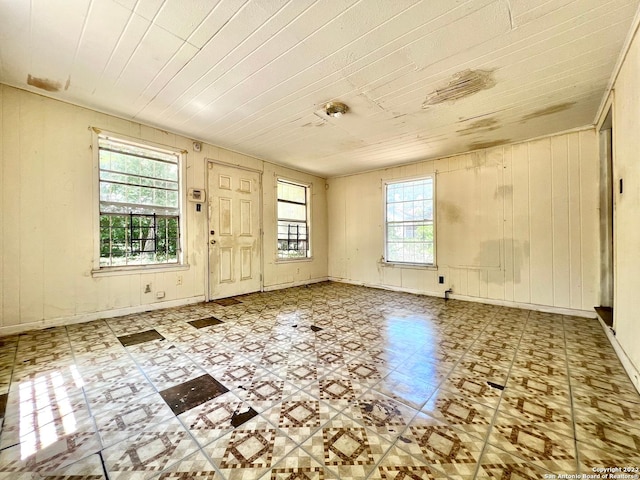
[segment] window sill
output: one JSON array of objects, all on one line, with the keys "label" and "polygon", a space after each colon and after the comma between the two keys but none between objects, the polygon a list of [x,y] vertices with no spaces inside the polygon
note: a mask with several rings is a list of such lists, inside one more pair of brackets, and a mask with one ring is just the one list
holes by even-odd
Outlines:
[{"label": "window sill", "polygon": [[91,271],[92,277],[106,277],[113,276],[132,275],[148,273],[159,273],[189,270],[190,266],[187,264],[181,264],[179,265],[155,265],[128,267],[107,267],[100,269]]},{"label": "window sill", "polygon": [[287,259],[277,258],[275,261],[276,264],[297,263],[304,262],[311,262],[315,259],[312,257],[307,257],[305,258],[295,258]]},{"label": "window sill", "polygon": [[382,266],[390,268],[405,268],[427,270],[432,270],[437,271],[438,269],[437,265],[433,264],[419,264],[411,263],[393,262],[381,261]]}]

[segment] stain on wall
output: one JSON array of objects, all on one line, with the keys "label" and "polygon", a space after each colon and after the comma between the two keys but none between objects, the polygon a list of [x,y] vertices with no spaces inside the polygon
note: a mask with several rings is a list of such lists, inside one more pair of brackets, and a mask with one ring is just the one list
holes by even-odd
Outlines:
[{"label": "stain on wall", "polygon": [[437,206],[437,212],[439,217],[438,221],[444,221],[452,223],[460,223],[463,217],[463,213],[461,209],[457,205],[444,201],[440,201]]},{"label": "stain on wall", "polygon": [[475,94],[483,90],[489,89],[495,86],[496,82],[493,76],[493,71],[489,70],[472,70],[468,69],[458,73],[454,74],[448,84],[435,90],[426,96],[421,108],[425,108],[443,103],[454,102],[458,100]]},{"label": "stain on wall", "polygon": [[495,195],[494,193],[494,198],[498,199],[499,198],[512,198],[513,194],[513,186],[511,185],[500,185],[496,190]]}]

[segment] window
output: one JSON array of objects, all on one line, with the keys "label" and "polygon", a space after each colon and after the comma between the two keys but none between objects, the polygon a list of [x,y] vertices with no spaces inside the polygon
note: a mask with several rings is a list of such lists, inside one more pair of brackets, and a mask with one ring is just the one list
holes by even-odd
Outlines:
[{"label": "window", "polygon": [[99,264],[101,268],[108,267],[135,266],[179,263],[181,258],[180,221],[181,190],[180,185],[180,153],[132,143],[122,140],[100,135],[98,139],[99,181]]},{"label": "window", "polygon": [[309,222],[308,218],[310,186],[277,179],[277,212],[278,216],[277,253],[279,259],[294,259],[310,257],[309,232]]},{"label": "window", "polygon": [[386,235],[386,262],[430,265],[434,265],[434,196],[434,180],[432,176],[420,179],[387,183],[385,193],[386,219],[385,223]]}]

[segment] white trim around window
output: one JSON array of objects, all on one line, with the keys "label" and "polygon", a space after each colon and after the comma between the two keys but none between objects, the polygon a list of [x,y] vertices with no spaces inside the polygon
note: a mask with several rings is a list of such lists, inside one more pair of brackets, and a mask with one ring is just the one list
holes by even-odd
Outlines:
[{"label": "white trim around window", "polygon": [[383,185],[384,249],[384,263],[393,265],[436,268],[436,195],[435,174],[413,178],[384,181]]},{"label": "white trim around window", "polygon": [[276,177],[276,199],[275,203],[276,221],[276,262],[308,261],[312,259],[312,244],[311,239],[312,229],[311,212],[312,184],[301,182],[282,177]]},{"label": "white trim around window", "polygon": [[93,274],[98,275],[164,270],[188,267],[185,263],[186,253],[186,238],[184,173],[186,152],[175,148],[92,128],[93,186],[94,249]]}]

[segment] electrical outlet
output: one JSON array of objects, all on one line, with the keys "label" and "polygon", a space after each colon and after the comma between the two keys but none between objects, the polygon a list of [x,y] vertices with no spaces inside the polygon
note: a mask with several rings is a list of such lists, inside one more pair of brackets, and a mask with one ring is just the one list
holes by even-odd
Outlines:
[{"label": "electrical outlet", "polygon": [[163,291],[158,291],[156,294],[157,299],[161,299],[165,297],[165,292]]},{"label": "electrical outlet", "polygon": [[176,285],[179,286],[183,284],[183,277],[182,275],[178,275],[176,281]]},{"label": "electrical outlet", "polygon": [[445,282],[445,277],[443,276],[439,276],[438,279],[438,283],[440,284],[444,284]]},{"label": "electrical outlet", "polygon": [[152,284],[150,283],[147,284],[146,283],[143,291],[145,292],[143,293],[151,293],[151,288]]}]

